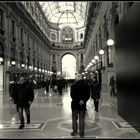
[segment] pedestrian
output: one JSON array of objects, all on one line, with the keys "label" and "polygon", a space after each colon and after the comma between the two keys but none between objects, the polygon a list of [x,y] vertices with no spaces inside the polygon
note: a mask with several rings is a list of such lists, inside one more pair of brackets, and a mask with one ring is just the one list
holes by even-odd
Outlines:
[{"label": "pedestrian", "polygon": [[48,93],[49,92],[50,80],[47,78],[45,82],[46,92]]},{"label": "pedestrian", "polygon": [[98,112],[99,111],[98,107],[99,109],[99,103],[100,95],[101,87],[99,82],[98,81],[96,76],[91,76],[90,84],[91,82],[90,86],[91,92],[91,97],[93,100],[94,101],[95,111]]},{"label": "pedestrian", "polygon": [[57,82],[57,88],[59,95],[62,95],[62,92],[64,85],[62,78],[59,76],[57,78],[56,84]]},{"label": "pedestrian", "polygon": [[85,121],[86,102],[87,102],[90,97],[90,92],[88,84],[83,78],[82,80],[82,75],[78,73],[77,72],[75,79],[76,80],[71,86],[70,95],[72,99],[71,103],[72,115],[72,125],[73,133],[72,131],[71,135],[74,136],[78,134],[78,125],[77,121],[79,117],[79,134],[82,139],[84,137]]},{"label": "pedestrian", "polygon": [[27,82],[23,76],[21,76],[19,82],[19,84],[16,89],[14,93],[14,97],[13,97],[18,109],[19,118],[20,120],[20,124],[19,129],[23,129],[24,127],[24,120],[23,111],[24,109],[26,114],[27,120],[27,124],[31,123],[30,122],[30,107],[34,99],[34,93],[33,89],[28,81]]},{"label": "pedestrian", "polygon": [[114,76],[112,76],[111,75],[109,84],[110,86],[110,96],[114,96],[115,94],[115,83]]}]

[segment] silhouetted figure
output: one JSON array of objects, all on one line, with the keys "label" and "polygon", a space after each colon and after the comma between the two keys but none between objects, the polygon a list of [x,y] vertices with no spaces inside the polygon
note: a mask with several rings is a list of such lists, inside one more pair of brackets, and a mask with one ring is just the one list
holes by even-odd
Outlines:
[{"label": "silhouetted figure", "polygon": [[13,98],[14,98],[15,103],[17,104],[18,112],[20,120],[20,124],[22,125],[19,126],[19,130],[20,129],[24,128],[24,121],[23,110],[25,110],[27,118],[27,122],[29,125],[30,121],[30,106],[33,101],[34,97],[34,94],[33,89],[28,81],[27,80],[26,82],[24,77],[20,77],[19,85],[16,87]]},{"label": "silhouetted figure", "polygon": [[48,93],[49,92],[50,80],[47,78],[45,82],[46,92]]},{"label": "silhouetted figure", "polygon": [[57,81],[54,77],[51,82],[51,85],[54,92],[58,91],[57,90]]},{"label": "silhouetted figure", "polygon": [[98,112],[99,110],[98,111],[99,106],[100,92],[101,89],[100,84],[98,81],[96,76],[91,76],[91,81],[90,79],[91,85],[90,83],[91,89],[91,98],[93,99],[95,108],[95,111]]},{"label": "silhouetted figure", "polygon": [[62,91],[64,87],[64,83],[61,77],[58,77],[57,80],[57,88],[59,95],[62,95]]},{"label": "silhouetted figure", "polygon": [[80,74],[76,74],[76,82],[72,84],[70,92],[70,95],[72,99],[71,105],[72,113],[72,125],[73,133],[72,131],[71,135],[74,136],[78,133],[78,126],[77,121],[79,116],[79,131],[80,137],[84,137],[85,121],[85,115],[86,107],[86,103],[88,100],[90,96],[90,92],[88,84],[83,78],[82,80],[82,75]]},{"label": "silhouetted figure", "polygon": [[111,76],[109,86],[110,84],[110,96],[114,96],[115,94],[115,83],[114,76]]}]

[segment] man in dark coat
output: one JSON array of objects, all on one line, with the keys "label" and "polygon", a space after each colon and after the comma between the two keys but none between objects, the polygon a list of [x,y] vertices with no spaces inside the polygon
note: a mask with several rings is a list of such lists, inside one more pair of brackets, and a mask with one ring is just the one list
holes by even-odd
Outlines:
[{"label": "man in dark coat", "polygon": [[61,77],[59,76],[58,75],[57,82],[57,88],[59,95],[62,95],[62,91],[64,86],[64,83]]},{"label": "man in dark coat", "polygon": [[99,82],[98,81],[96,76],[91,76],[90,84],[91,92],[91,97],[94,101],[95,111],[98,112],[99,102],[100,97],[100,93],[101,87]]},{"label": "man in dark coat", "polygon": [[72,125],[73,133],[72,131],[71,135],[74,136],[77,134],[78,124],[77,125],[78,115],[79,117],[79,131],[80,137],[84,137],[85,119],[86,103],[90,97],[90,92],[88,84],[83,78],[82,80],[82,75],[78,73],[77,75],[76,73],[76,81],[73,85],[72,83],[70,94],[70,95],[72,99],[71,105],[72,113]]},{"label": "man in dark coat", "polygon": [[34,94],[33,89],[30,84],[29,82],[25,81],[25,78],[24,77],[20,77],[20,82],[19,80],[20,84],[16,87],[16,89],[14,93],[14,101],[17,105],[19,117],[20,118],[20,122],[21,126],[20,124],[19,129],[25,128],[24,127],[24,122],[23,109],[25,109],[26,114],[27,118],[27,122],[29,125],[30,121],[30,106],[33,101],[34,97]]},{"label": "man in dark coat", "polygon": [[49,92],[50,80],[47,78],[45,82],[46,92],[48,93]]},{"label": "man in dark coat", "polygon": [[111,76],[109,84],[110,86],[110,96],[116,95],[115,94],[115,83],[114,76]]}]

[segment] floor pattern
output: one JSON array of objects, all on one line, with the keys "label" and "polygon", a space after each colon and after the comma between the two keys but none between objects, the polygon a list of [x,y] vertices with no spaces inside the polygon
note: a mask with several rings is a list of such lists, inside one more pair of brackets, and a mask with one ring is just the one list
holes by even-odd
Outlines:
[{"label": "floor pattern", "polygon": [[[73,138],[70,134],[72,131],[71,110],[71,106],[70,89],[63,89],[63,94],[61,97],[58,93],[54,93],[50,88],[50,92],[48,93],[43,89],[35,90],[35,98],[33,103],[31,106],[31,124],[25,124],[25,128],[21,130],[18,129],[19,125],[19,118],[16,109],[16,107],[10,99],[8,94],[5,94],[1,100],[0,107],[0,138],[25,139],[38,139],[36,138],[43,139],[80,139],[79,135],[74,137]],[[85,139],[122,139],[131,138],[136,139],[140,138],[140,134],[129,124],[122,118],[118,115],[117,110],[117,100],[116,96],[110,98],[108,90],[103,88],[101,93],[101,97],[99,107],[99,111],[98,113],[94,111],[94,104],[92,99],[90,98],[87,103],[87,110],[85,122]],[[25,121],[26,123],[26,116]]]},{"label": "floor pattern", "polygon": [[[43,130],[45,126],[47,123],[48,122],[33,122],[30,124],[25,124],[24,130],[29,130],[27,131],[32,130],[30,131],[35,130]],[[6,131],[10,130],[8,131],[14,131],[15,130],[16,132],[19,127],[20,123],[19,123],[12,122],[14,123],[9,122],[5,123],[7,122],[3,123],[1,123],[0,126],[0,132],[2,130]]]}]

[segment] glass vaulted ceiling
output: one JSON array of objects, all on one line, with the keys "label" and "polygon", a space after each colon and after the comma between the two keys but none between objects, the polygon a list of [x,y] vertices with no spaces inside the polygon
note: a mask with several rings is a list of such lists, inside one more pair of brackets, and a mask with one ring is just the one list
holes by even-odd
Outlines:
[{"label": "glass vaulted ceiling", "polygon": [[85,21],[85,17],[87,10],[87,2],[60,2],[57,1],[53,2],[39,2],[43,10],[46,15],[46,16],[50,22],[55,23],[57,23],[59,25],[69,24],[73,24],[79,26],[84,26]]}]

